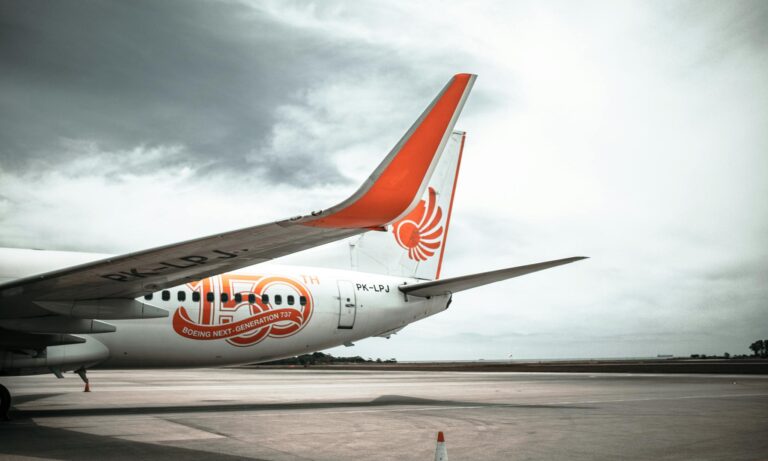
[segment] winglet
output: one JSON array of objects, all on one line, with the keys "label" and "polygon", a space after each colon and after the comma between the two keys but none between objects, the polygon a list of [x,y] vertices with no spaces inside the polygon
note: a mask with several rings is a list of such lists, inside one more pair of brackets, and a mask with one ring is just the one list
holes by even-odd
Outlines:
[{"label": "winglet", "polygon": [[420,198],[460,113],[477,75],[462,73],[453,77],[361,187],[350,197],[338,205],[307,218],[302,224],[330,228],[379,228],[393,222],[410,211]]}]

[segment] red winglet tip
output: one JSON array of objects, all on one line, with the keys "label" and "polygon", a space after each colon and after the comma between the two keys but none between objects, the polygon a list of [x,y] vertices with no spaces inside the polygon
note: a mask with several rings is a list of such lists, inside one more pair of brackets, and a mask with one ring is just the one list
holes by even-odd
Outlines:
[{"label": "red winglet tip", "polygon": [[376,171],[378,175],[369,177],[370,185],[361,188],[350,198],[329,210],[322,216],[307,220],[304,224],[311,226],[333,228],[354,228],[371,229],[381,228],[393,221],[407,211],[409,206],[413,205],[424,181],[429,179],[430,168],[444,137],[449,135],[467,92],[473,78],[473,74],[461,73],[454,77],[412,127],[407,137],[403,137],[398,145],[398,150],[392,152]]},{"label": "red winglet tip", "polygon": [[437,442],[445,442],[445,440],[444,435],[442,431],[439,431],[437,437]]}]

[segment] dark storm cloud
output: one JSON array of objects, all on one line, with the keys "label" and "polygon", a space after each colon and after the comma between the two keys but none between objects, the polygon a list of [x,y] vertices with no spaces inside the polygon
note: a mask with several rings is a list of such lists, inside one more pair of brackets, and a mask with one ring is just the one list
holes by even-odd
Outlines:
[{"label": "dark storm cloud", "polygon": [[341,69],[354,71],[355,63],[373,70],[384,63],[357,45],[349,47],[333,38],[324,38],[302,30],[292,30],[239,4],[227,3],[155,1],[107,2],[98,1],[58,2],[16,1],[0,5],[0,167],[8,171],[24,170],[42,161],[46,165],[69,161],[76,152],[62,148],[62,140],[85,140],[95,143],[101,151],[116,151],[142,146],[176,145],[185,148],[177,158],[157,159],[158,167],[181,162],[222,171],[252,168],[277,181],[289,181],[294,176],[334,183],[343,179],[329,157],[312,152],[293,152],[272,156],[268,150],[277,106],[290,102],[309,83],[328,79]]},{"label": "dark storm cloud", "polygon": [[736,2],[722,2],[714,0],[702,0],[668,4],[676,30],[669,32],[673,44],[682,31],[700,31],[701,44],[704,49],[696,63],[705,66],[713,61],[725,59],[729,54],[748,52],[752,58],[765,57],[768,46],[768,35],[766,29],[768,22],[768,3],[760,0],[744,0]]}]

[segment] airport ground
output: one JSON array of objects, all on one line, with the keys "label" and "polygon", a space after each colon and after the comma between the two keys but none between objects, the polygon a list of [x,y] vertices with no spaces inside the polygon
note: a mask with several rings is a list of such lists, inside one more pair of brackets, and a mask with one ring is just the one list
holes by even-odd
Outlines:
[{"label": "airport ground", "polygon": [[624,374],[342,370],[229,368],[224,370],[90,371],[92,393],[82,393],[82,382],[74,375],[60,381],[51,376],[2,378],[16,396],[11,422],[0,425],[0,459],[134,459],[385,460],[433,460],[436,432],[445,431],[450,460],[584,460],[601,459],[686,460],[768,460],[768,375]]},{"label": "airport ground", "polygon": [[[757,358],[720,359],[716,358],[700,359],[674,358],[646,358],[638,359],[547,360],[505,361],[465,361],[378,363],[369,362],[348,364],[344,363],[323,364],[311,365],[315,369],[342,370],[371,370],[380,371],[387,370],[410,371],[463,371],[486,372],[589,373],[640,373],[667,374],[674,373],[693,374],[759,374],[768,375],[768,359]],[[271,365],[259,364],[252,367],[271,369],[288,368],[284,365]]]}]

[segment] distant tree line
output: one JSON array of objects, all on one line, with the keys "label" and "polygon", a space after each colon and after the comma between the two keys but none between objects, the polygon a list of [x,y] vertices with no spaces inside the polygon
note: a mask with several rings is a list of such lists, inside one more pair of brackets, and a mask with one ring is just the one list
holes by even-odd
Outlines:
[{"label": "distant tree line", "polygon": [[768,358],[768,339],[763,340],[758,340],[752,343],[749,348],[753,353],[756,357]]},{"label": "distant tree line", "polygon": [[[727,359],[731,359],[731,354],[725,351],[721,356],[716,354],[712,355],[702,354],[691,354],[689,358],[702,359],[720,359],[722,358]],[[737,355],[733,356],[735,358],[742,358],[749,357],[745,354],[741,355]]]},{"label": "distant tree line", "polygon": [[690,357],[697,359],[717,359],[722,358],[726,359],[733,358],[743,359],[751,357],[760,358],[768,358],[768,338],[763,340],[758,340],[749,345],[749,349],[752,351],[752,355],[742,354],[732,355],[727,352],[723,353],[722,356],[701,354],[691,354]]},{"label": "distant tree line", "polygon": [[349,357],[335,357],[330,354],[319,352],[315,352],[311,354],[306,354],[289,358],[263,363],[263,365],[299,365],[304,367],[308,367],[312,365],[337,364],[353,364],[376,363],[397,363],[397,360],[393,358],[385,360],[379,358],[372,360],[371,358],[365,359],[359,356]]}]

